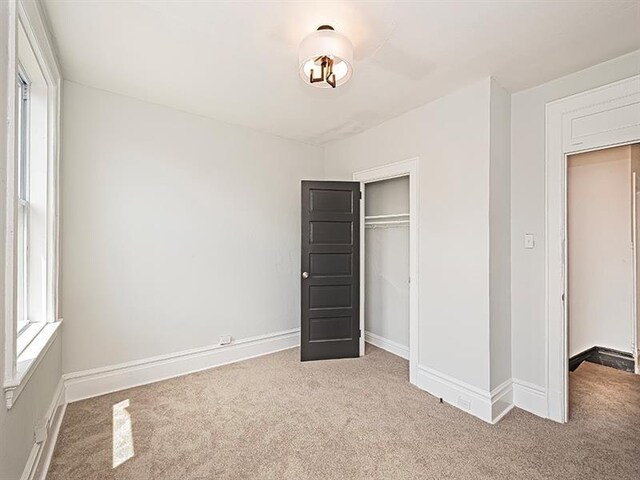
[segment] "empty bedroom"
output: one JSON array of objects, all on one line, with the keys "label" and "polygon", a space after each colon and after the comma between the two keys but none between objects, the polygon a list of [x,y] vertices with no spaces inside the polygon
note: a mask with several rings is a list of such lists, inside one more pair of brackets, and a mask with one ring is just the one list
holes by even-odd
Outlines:
[{"label": "empty bedroom", "polygon": [[0,0],[0,364],[3,404],[0,408],[0,480],[411,479],[640,479],[640,315],[638,307],[638,205],[640,154],[640,0],[457,0],[447,1]]}]

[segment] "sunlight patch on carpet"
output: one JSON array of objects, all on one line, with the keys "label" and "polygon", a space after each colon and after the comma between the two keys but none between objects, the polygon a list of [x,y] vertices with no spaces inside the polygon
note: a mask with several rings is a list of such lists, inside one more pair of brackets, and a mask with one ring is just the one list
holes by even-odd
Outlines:
[{"label": "sunlight patch on carpet", "polygon": [[134,456],[134,449],[132,427],[131,417],[127,409],[129,406],[129,399],[128,399],[113,405],[113,468],[115,468]]}]

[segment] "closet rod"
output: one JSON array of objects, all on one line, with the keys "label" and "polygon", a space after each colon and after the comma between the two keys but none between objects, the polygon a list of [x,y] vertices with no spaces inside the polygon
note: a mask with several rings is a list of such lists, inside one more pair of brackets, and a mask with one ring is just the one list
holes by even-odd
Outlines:
[{"label": "closet rod", "polygon": [[407,226],[411,223],[407,220],[405,221],[397,221],[377,222],[365,223],[365,227],[372,227],[395,226],[400,226],[407,225]]},{"label": "closet rod", "polygon": [[392,225],[388,224],[372,225],[365,225],[365,229],[374,229],[372,230],[379,229],[402,228],[409,228],[409,224],[408,223],[406,224],[398,224]]},{"label": "closet rod", "polygon": [[401,214],[391,214],[383,215],[365,216],[365,220],[369,220],[370,219],[372,220],[377,219],[396,218],[407,217],[411,215],[408,213],[403,213]]}]

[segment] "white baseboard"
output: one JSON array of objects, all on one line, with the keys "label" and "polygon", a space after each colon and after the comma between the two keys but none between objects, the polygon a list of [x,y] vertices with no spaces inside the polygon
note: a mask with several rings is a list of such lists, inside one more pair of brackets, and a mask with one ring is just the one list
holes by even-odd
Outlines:
[{"label": "white baseboard", "polygon": [[365,331],[365,341],[377,347],[387,351],[404,359],[409,361],[409,347],[396,342],[392,341],[380,336],[367,331]]},{"label": "white baseboard", "polygon": [[508,412],[512,410],[514,406],[513,397],[513,383],[511,378],[510,378],[491,391],[491,423],[495,424],[501,420]]},{"label": "white baseboard", "polygon": [[67,405],[64,385],[62,379],[61,380],[62,388],[59,388],[56,404],[57,406],[50,421],[48,434],[42,450],[42,454],[36,472],[36,478],[39,480],[45,480],[54,451],[60,429]]},{"label": "white baseboard", "polygon": [[136,361],[63,375],[67,402],[72,402],[163,380],[271,353],[295,347],[300,344],[300,329],[294,329],[285,331],[243,339],[228,345],[216,345],[144,359]]},{"label": "white baseboard", "polygon": [[430,368],[422,365],[418,365],[417,370],[417,386],[422,389],[450,404],[487,422],[491,423],[492,418],[490,393],[473,386]]},{"label": "white baseboard", "polygon": [[513,398],[515,406],[519,408],[527,411],[543,418],[548,418],[547,399],[546,391],[544,387],[514,378],[513,381]]},{"label": "white baseboard", "polygon": [[417,380],[417,386],[448,403],[489,423],[494,424],[501,420],[513,407],[513,386],[510,378],[491,391],[486,391],[425,366],[418,365]]},{"label": "white baseboard", "polygon": [[63,379],[60,379],[51,403],[42,422],[46,430],[46,436],[44,441],[40,443],[34,443],[20,480],[45,480],[49,464],[51,460],[66,407],[64,387]]}]

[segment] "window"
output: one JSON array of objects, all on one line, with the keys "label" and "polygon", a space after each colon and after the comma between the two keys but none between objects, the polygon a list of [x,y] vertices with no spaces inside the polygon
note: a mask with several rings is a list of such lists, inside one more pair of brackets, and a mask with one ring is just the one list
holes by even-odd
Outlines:
[{"label": "window", "polygon": [[16,118],[17,135],[16,144],[16,206],[17,214],[15,222],[16,310],[16,352],[19,357],[30,345],[45,325],[47,318],[46,306],[43,297],[47,290],[47,277],[43,267],[47,254],[47,194],[48,190],[47,177],[48,170],[47,125],[47,104],[48,96],[46,80],[32,49],[20,31],[18,38],[18,49],[19,57],[16,78]]},{"label": "window", "polygon": [[24,69],[20,66],[18,70],[17,81],[17,90],[18,94],[17,109],[18,138],[17,142],[18,152],[18,211],[16,235],[17,239],[16,259],[17,273],[17,333],[19,337],[29,325],[28,290],[29,250],[29,116],[30,106],[29,102],[30,88],[30,83]]},{"label": "window", "polygon": [[[45,276],[31,273],[33,266],[30,261],[32,247],[36,253],[42,253],[42,244],[47,241],[40,232],[41,239],[35,238],[31,235],[31,178],[38,179],[39,171],[46,170],[47,159],[43,154],[42,141],[32,135],[32,127],[37,131],[41,130],[46,123],[45,110],[32,108],[31,95],[32,83],[25,67],[19,62],[17,72],[17,99],[16,104],[17,122],[17,140],[16,144],[17,160],[17,189],[16,250],[15,262],[16,266],[16,352],[19,357],[32,342],[45,325],[45,316],[36,311],[33,293],[44,291]],[[30,160],[32,149],[37,154],[32,165]],[[39,193],[36,197],[42,199],[43,194]],[[37,78],[32,66],[32,74]],[[42,228],[37,229],[42,232]]]},{"label": "window", "polygon": [[14,134],[9,139],[6,175],[7,211],[5,258],[9,273],[5,286],[9,293],[6,304],[9,315],[3,316],[3,329],[8,333],[4,337],[4,369],[3,388],[7,409],[12,407],[56,337],[59,326],[57,307],[58,249],[58,158],[60,78],[58,64],[36,2],[23,2],[11,3],[17,21],[8,23],[11,35],[17,39],[16,48],[7,51],[10,69],[14,69],[15,82],[10,85],[15,88],[15,102],[6,102],[7,109],[5,118],[9,119],[9,131]]},{"label": "window", "polygon": [[46,308],[47,282],[46,262],[48,254],[47,247],[48,188],[48,102],[48,89],[45,76],[24,30],[20,28],[18,36],[18,59],[16,73],[16,154],[15,203],[16,207],[15,230],[15,254],[14,258],[16,274],[15,281],[16,303],[16,353],[19,358],[32,343],[50,318]]}]

